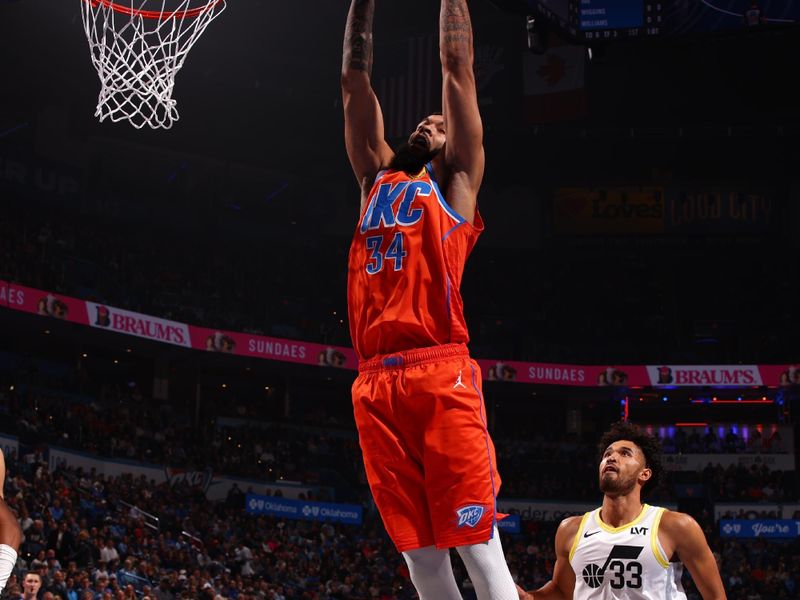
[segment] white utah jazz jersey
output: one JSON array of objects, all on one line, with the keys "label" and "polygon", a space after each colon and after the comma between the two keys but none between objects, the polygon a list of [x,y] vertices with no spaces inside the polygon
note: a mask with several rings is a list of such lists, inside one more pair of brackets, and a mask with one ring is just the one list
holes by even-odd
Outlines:
[{"label": "white utah jazz jersey", "polygon": [[576,577],[574,600],[687,600],[681,584],[682,565],[670,562],[658,540],[659,524],[665,509],[645,504],[639,516],[633,521],[620,527],[612,527],[602,522],[599,508],[583,515],[569,558]]}]

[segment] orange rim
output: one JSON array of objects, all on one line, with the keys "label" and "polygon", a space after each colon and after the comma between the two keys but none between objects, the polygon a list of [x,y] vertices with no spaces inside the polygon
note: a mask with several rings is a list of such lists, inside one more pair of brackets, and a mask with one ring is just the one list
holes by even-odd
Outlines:
[{"label": "orange rim", "polygon": [[106,7],[110,8],[119,13],[151,19],[166,20],[166,19],[175,18],[181,19],[195,17],[211,9],[224,0],[214,0],[206,5],[201,7],[182,11],[165,12],[152,10],[144,10],[136,9],[118,4],[110,0],[85,0],[95,7],[101,4]]}]

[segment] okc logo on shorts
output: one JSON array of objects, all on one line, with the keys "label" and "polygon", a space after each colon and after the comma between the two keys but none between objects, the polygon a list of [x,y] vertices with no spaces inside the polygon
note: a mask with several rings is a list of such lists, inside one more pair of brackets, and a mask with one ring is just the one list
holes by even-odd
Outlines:
[{"label": "okc logo on shorts", "polygon": [[469,505],[456,510],[458,518],[457,529],[466,526],[471,528],[475,527],[482,517],[484,512],[484,507],[479,505]]}]

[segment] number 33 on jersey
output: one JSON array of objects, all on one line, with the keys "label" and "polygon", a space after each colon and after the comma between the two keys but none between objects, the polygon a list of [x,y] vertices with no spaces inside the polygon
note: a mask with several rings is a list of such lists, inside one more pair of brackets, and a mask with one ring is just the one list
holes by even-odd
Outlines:
[{"label": "number 33 on jersey", "polygon": [[600,517],[600,508],[585,514],[580,524],[570,555],[570,563],[576,576],[576,583],[573,598],[577,600],[687,600],[681,584],[682,566],[678,563],[670,563],[658,539],[659,524],[665,509],[645,504],[639,517],[632,522],[615,528],[604,523]]},{"label": "number 33 on jersey", "polygon": [[356,351],[361,359],[406,348],[416,348],[468,341],[462,301],[459,290],[465,262],[483,228],[480,215],[476,212],[474,224],[470,224],[447,204],[430,164],[414,177],[400,171],[385,170],[378,173],[357,226],[350,249],[348,290],[351,332]]}]

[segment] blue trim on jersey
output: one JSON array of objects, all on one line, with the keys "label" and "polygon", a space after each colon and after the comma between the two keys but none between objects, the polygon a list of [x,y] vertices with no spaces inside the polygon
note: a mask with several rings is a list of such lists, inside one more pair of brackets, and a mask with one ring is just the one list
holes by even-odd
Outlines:
[{"label": "blue trim on jersey", "polygon": [[474,365],[470,362],[470,366],[472,373],[472,381],[473,387],[477,393],[481,402],[481,419],[484,425],[488,461],[490,472],[490,478],[494,502],[492,527],[489,539],[493,539],[495,529],[497,522],[497,493],[494,482],[493,473],[493,465],[491,457],[491,452],[489,444],[488,426],[486,422],[485,411],[485,404],[483,396],[477,383],[477,375]]},{"label": "blue trim on jersey", "polygon": [[428,163],[426,166],[434,189],[437,195],[437,199],[440,205],[447,213],[447,214],[460,223],[466,222],[466,220],[453,209],[447,202],[439,187],[432,165],[432,163]]},{"label": "blue trim on jersey", "polygon": [[448,321],[452,324],[451,305],[451,284],[450,279],[448,274],[446,277],[446,305],[448,317]]},{"label": "blue trim on jersey", "polygon": [[462,221],[453,226],[442,238],[442,241],[445,241],[453,231],[462,226],[467,221]]},{"label": "blue trim on jersey", "polygon": [[432,164],[432,162],[428,162],[425,166],[431,179],[433,182],[438,184],[438,181],[434,170]]}]

